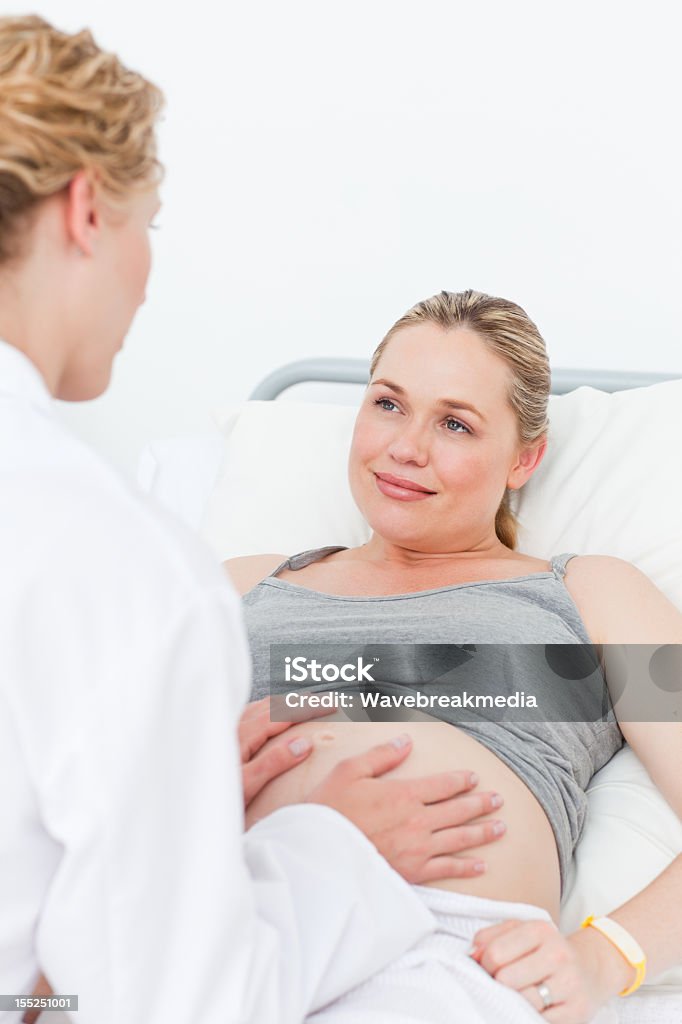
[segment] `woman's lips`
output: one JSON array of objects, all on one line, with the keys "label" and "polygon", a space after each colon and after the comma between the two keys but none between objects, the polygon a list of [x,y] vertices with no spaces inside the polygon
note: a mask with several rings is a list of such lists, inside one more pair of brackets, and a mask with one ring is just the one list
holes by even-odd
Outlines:
[{"label": "woman's lips", "polygon": [[433,496],[434,492],[423,489],[419,485],[409,481],[393,477],[389,474],[381,474],[375,473],[375,479],[377,487],[384,495],[403,501],[417,501]]}]

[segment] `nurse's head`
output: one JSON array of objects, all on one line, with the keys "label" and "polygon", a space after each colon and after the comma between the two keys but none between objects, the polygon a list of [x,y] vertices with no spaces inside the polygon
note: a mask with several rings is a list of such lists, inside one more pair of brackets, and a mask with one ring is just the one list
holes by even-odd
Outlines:
[{"label": "nurse's head", "polygon": [[517,547],[517,522],[510,506],[510,493],[522,486],[538,466],[545,452],[550,371],[544,340],[523,309],[511,302],[469,290],[461,293],[443,292],[414,306],[396,322],[378,346],[371,361],[370,380],[355,426],[349,464],[350,485],[356,502],[375,534],[386,541],[412,551],[431,554],[477,550],[486,555]]},{"label": "nurse's head", "polygon": [[100,50],[87,29],[74,34],[62,33],[38,17],[0,18],[0,338],[24,351],[40,370],[52,394],[67,400],[90,399],[104,392],[109,382],[113,360],[144,297],[150,266],[149,229],[159,208],[158,187],[162,172],[156,154],[155,125],[163,100],[160,91],[138,73],[125,67],[115,55]]}]

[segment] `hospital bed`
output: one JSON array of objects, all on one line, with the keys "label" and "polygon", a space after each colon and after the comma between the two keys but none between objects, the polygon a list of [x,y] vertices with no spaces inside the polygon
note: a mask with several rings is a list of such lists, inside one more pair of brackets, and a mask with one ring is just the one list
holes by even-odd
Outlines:
[{"label": "hospital bed", "polygon": [[[139,484],[204,536],[220,559],[259,552],[293,552],[328,544],[361,545],[370,533],[348,494],[345,466],[354,415],[369,370],[366,360],[316,359],[287,364],[265,377],[244,404],[217,411],[212,434],[151,442],[141,454]],[[520,523],[520,550],[545,558],[563,551],[614,555],[635,563],[682,610],[682,479],[679,440],[682,430],[682,380],[673,375],[584,370],[553,370],[548,453],[536,474],[515,498],[514,510]],[[574,929],[587,913],[607,913],[649,882],[682,850],[682,825],[627,745],[593,778],[588,791],[588,821],[575,857],[562,904],[562,928]],[[680,967],[648,981],[632,998],[614,1001],[623,1024],[678,1024],[682,1019],[682,950]],[[314,382],[316,401],[300,400],[310,382]],[[330,389],[331,401],[320,397],[320,382]]]}]

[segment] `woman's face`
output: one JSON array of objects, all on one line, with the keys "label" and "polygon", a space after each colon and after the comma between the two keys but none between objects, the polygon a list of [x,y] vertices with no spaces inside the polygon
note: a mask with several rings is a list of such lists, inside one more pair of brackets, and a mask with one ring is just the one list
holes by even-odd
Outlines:
[{"label": "woman's face", "polygon": [[70,400],[81,400],[95,397],[103,392],[109,383],[114,358],[122,346],[137,309],[144,302],[151,261],[149,230],[160,205],[157,189],[153,189],[129,198],[123,210],[114,211],[102,201],[98,203],[97,235],[93,237],[91,254],[82,261],[83,272],[75,280],[79,301],[74,304],[74,321],[70,333],[73,343],[65,373],[60,383],[58,397]]},{"label": "woman's face", "polygon": [[506,398],[511,372],[506,363],[491,352],[476,333],[465,327],[447,330],[426,322],[401,329],[388,343],[375,370],[355,423],[349,462],[350,485],[356,503],[375,533],[393,543],[412,550],[431,553],[465,550],[495,542],[494,517],[506,487],[519,487],[530,476],[545,450],[521,451],[516,418]]}]

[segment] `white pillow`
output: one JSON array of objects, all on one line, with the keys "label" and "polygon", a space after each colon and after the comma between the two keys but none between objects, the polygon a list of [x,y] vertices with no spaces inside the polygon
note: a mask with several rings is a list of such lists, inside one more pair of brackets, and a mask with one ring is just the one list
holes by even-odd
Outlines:
[{"label": "white pillow", "polygon": [[[682,379],[610,395],[587,387],[550,399],[549,448],[542,465],[515,499],[521,526],[519,550],[542,558],[567,551],[619,556],[638,565],[682,610],[682,476],[679,463],[682,404]],[[293,403],[247,402],[227,430],[223,462],[205,517],[203,533],[221,558],[268,551],[287,554],[327,544],[356,545],[368,540],[369,530],[349,496],[346,463],[356,408]],[[593,778],[588,794],[589,816],[563,899],[562,925],[573,930],[588,913],[607,912],[634,895],[682,849],[682,824],[651,782],[634,753],[626,746]],[[682,967],[654,979],[682,986]]]},{"label": "white pillow", "polygon": [[346,466],[356,407],[274,401],[245,403],[235,420],[228,420],[227,438],[222,466],[213,492],[207,504],[202,533],[221,559],[242,555],[275,552],[289,554],[327,544],[352,546],[364,543],[369,537],[368,527],[352,500],[347,480]]},{"label": "white pillow", "polygon": [[542,464],[518,495],[517,513],[522,527],[519,537],[520,550],[543,558],[562,551],[618,556],[635,564],[682,610],[682,476],[680,458],[680,434],[682,430],[682,379],[637,389],[609,394],[584,386],[567,395],[550,397],[549,447]]}]

